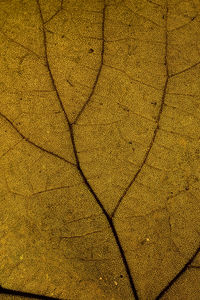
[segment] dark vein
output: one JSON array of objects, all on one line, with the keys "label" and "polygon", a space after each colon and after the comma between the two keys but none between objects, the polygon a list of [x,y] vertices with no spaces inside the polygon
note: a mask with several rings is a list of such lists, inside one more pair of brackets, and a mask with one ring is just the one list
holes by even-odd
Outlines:
[{"label": "dark vein", "polygon": [[[81,167],[75,142],[73,126],[70,122],[66,112],[59,93],[52,73],[49,62],[48,58],[47,49],[47,41],[45,29],[44,25],[44,21],[41,9],[39,0],[36,0],[38,7],[41,20],[43,29],[43,39],[45,52],[46,66],[48,70],[52,85],[55,90],[60,106],[64,114],[69,129],[71,141],[74,153],[76,164],[77,169],[84,183],[100,208],[105,216],[107,220],[114,237],[120,253],[124,266],[126,270],[129,281],[135,300],[139,299],[137,291],[135,287],[128,263],[126,259],[125,253],[123,249],[117,233],[111,217],[109,215],[98,197],[91,186],[84,173]],[[103,27],[102,31],[104,36],[105,9],[106,7],[104,4],[103,15]],[[103,60],[98,75],[96,82],[97,83],[103,63]],[[104,47],[102,50],[102,59],[103,59]],[[95,84],[94,86],[93,92],[94,94]]]},{"label": "dark vein", "polygon": [[48,19],[43,23],[46,24],[54,18],[57,14],[63,10],[63,0],[61,0],[60,7],[61,8],[58,8],[56,12]]},{"label": "dark vein", "polygon": [[176,31],[182,29],[187,26],[191,24],[196,18],[198,15],[194,16],[196,17],[190,18],[192,19],[188,22],[178,27],[176,27],[168,31],[171,32]]},{"label": "dark vein", "polygon": [[116,206],[111,214],[111,218],[115,218],[114,217],[121,203],[125,196],[128,192],[130,188],[135,181],[138,176],[141,172],[148,158],[149,154],[151,150],[157,135],[160,125],[160,121],[163,110],[165,100],[166,96],[166,92],[168,84],[169,79],[168,62],[168,41],[167,22],[168,12],[168,8],[166,5],[166,14],[165,33],[165,52],[164,63],[166,67],[166,78],[162,95],[160,108],[158,114],[156,121],[157,123],[155,130],[154,130],[152,138],[144,157],[139,169],[138,170],[126,188],[118,201]]},{"label": "dark vein", "polygon": [[[134,37],[130,37],[126,38],[123,38],[108,40],[109,39],[105,40],[105,43],[114,43],[120,41],[126,41],[130,42],[131,40],[133,41],[137,41],[145,43],[156,44],[161,44],[159,45],[165,44],[164,42],[160,41],[152,40],[142,39]],[[174,45],[176,45],[175,43]]]},{"label": "dark vein", "polygon": [[98,258],[100,259],[95,258],[91,258],[75,257],[66,257],[64,254],[65,258],[65,259],[70,260],[77,260],[87,262],[101,262],[112,261],[110,260],[115,261],[115,259],[111,258]]},{"label": "dark vein", "polygon": [[152,88],[156,90],[157,90],[161,91],[159,90],[162,90],[156,87],[141,81],[136,79],[132,77],[123,70],[116,67],[110,65],[104,64],[104,66],[105,66],[112,69],[116,70],[124,74],[132,81],[136,82],[142,85]]},{"label": "dark vein", "polygon": [[68,224],[73,223],[77,223],[81,221],[84,221],[90,219],[94,219],[99,217],[103,215],[101,213],[99,214],[94,214],[86,216],[76,219],[71,220],[66,222]]},{"label": "dark vein", "polygon": [[8,34],[5,33],[1,30],[0,29],[1,34],[5,37],[11,42],[16,44],[17,45],[21,47],[27,51],[34,55],[39,59],[44,58],[40,56],[35,52],[29,48],[20,43],[16,41],[12,38],[6,35]]},{"label": "dark vein", "polygon": [[198,118],[194,113],[189,112],[186,110],[182,109],[179,107],[172,105],[169,104],[171,103],[167,104],[169,103],[165,103],[165,106],[171,108],[172,108],[181,112],[182,112],[187,115],[190,115],[194,118],[198,120],[200,120],[199,116]]},{"label": "dark vein", "polygon": [[38,145],[22,134],[19,130],[14,124],[11,120],[2,113],[0,111],[0,116],[6,120],[15,130],[22,138],[23,139],[27,142],[40,150],[45,152],[49,154],[54,156],[55,157],[60,159],[67,163],[69,163],[71,165],[75,166],[75,164],[67,160],[63,157],[53,152],[46,149],[39,145]]},{"label": "dark vein", "polygon": [[86,233],[81,235],[67,236],[62,236],[59,238],[64,239],[68,239],[81,238],[87,236],[93,235],[94,233],[98,233],[103,231],[101,230],[97,230],[95,231]]},{"label": "dark vein", "polygon": [[160,293],[155,299],[156,300],[162,299],[161,298],[171,287],[187,270],[189,268],[190,268],[192,263],[200,251],[200,247],[199,245],[195,252],[192,256],[184,266],[177,274],[168,284]]},{"label": "dark vein", "polygon": [[[132,277],[128,263],[126,259],[125,253],[123,249],[113,222],[112,218],[107,212],[103,205],[91,186],[83,172],[80,166],[79,159],[77,162],[78,167],[77,167],[80,174],[85,184],[90,192],[93,196],[97,203],[101,209],[107,220],[113,234],[120,253],[125,268],[128,276],[129,281],[135,300],[139,300],[138,294]],[[78,159],[77,152],[77,150],[75,150],[77,159]]]},{"label": "dark vein", "polygon": [[12,295],[14,296],[27,297],[29,299],[34,299],[51,300],[61,300],[61,298],[50,297],[42,295],[31,293],[18,291],[10,289],[3,288],[0,284],[0,294]]},{"label": "dark vein", "polygon": [[142,18],[147,21],[153,24],[154,25],[159,26],[157,27],[164,28],[162,26],[154,21],[143,15],[141,15],[135,12],[133,12],[134,14],[135,15],[141,18]]},{"label": "dark vein", "polygon": [[196,138],[194,138],[188,135],[177,132],[170,130],[168,130],[164,128],[160,128],[160,131],[166,132],[170,134],[176,135],[180,137],[180,136],[188,139],[189,140],[194,141],[192,140],[196,140]]},{"label": "dark vein", "polygon": [[61,0],[61,7],[59,8],[63,9],[63,2],[65,1]]},{"label": "dark vein", "polygon": [[20,143],[21,143],[22,140],[21,140],[16,143],[5,152],[0,156],[0,159],[6,155],[11,151]]},{"label": "dark vein", "polygon": [[46,24],[52,20],[62,9],[60,7],[51,17],[44,22],[44,24]]},{"label": "dark vein", "polygon": [[188,97],[199,98],[200,96],[199,95],[189,94],[180,93],[172,92],[167,92],[168,95],[170,95],[183,96]]},{"label": "dark vein", "polygon": [[184,69],[181,71],[174,73],[170,74],[169,76],[170,78],[178,75],[188,71],[194,68],[198,65],[200,64],[200,62],[198,62],[189,67]]},{"label": "dark vein", "polygon": [[190,266],[189,267],[189,268],[196,269],[200,269],[200,266],[192,265]]},{"label": "dark vein", "polygon": [[57,191],[57,190],[68,189],[72,187],[79,186],[79,184],[75,184],[77,185],[73,185],[65,186],[57,187],[49,189],[43,190],[33,193],[32,194],[31,196],[34,196],[45,193]]},{"label": "dark vein", "polygon": [[156,6],[161,7],[163,6],[150,0],[148,0],[146,1]]},{"label": "dark vein", "polygon": [[75,124],[78,120],[93,96],[98,82],[99,80],[102,69],[104,63],[104,59],[105,43],[105,35],[104,31],[105,25],[105,17],[106,5],[104,0],[104,5],[102,13],[102,34],[101,41],[102,39],[101,54],[101,59],[99,68],[91,91],[87,99],[79,112],[76,117],[73,123]]},{"label": "dark vein", "polygon": [[42,24],[43,41],[45,53],[45,56],[46,66],[48,70],[49,76],[50,77],[52,86],[56,93],[57,97],[58,100],[61,108],[64,114],[66,120],[69,127],[70,133],[71,135],[70,124],[69,119],[63,104],[56,85],[51,71],[49,62],[47,52],[47,38],[45,28],[45,24],[41,9],[39,1],[40,0],[36,0],[36,1],[38,5],[39,12]]}]

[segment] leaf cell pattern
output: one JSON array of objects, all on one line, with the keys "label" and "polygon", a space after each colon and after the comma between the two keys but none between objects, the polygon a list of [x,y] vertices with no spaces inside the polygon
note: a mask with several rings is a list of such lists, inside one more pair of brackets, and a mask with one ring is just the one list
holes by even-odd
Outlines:
[{"label": "leaf cell pattern", "polygon": [[0,179],[1,239],[1,271],[0,292],[3,300],[10,296],[43,299],[199,299],[200,237],[200,166],[200,75],[200,4],[199,0],[148,0],[77,0],[34,0],[1,1],[0,24],[1,59],[0,158],[0,169],[2,175]]}]

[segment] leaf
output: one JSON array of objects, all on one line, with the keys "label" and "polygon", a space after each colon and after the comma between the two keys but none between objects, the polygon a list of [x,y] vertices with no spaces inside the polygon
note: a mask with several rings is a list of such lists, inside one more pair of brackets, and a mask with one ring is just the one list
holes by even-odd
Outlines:
[{"label": "leaf", "polygon": [[199,1],[129,1],[95,1],[14,0],[1,2],[0,18],[1,68],[0,148],[1,246],[0,292],[5,299],[11,295],[41,299],[199,299],[200,203],[200,116],[200,84]]}]

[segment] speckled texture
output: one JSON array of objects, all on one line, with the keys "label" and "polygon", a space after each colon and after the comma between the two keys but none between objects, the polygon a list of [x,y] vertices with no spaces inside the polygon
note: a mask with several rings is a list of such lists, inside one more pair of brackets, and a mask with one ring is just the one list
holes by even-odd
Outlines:
[{"label": "speckled texture", "polygon": [[[199,254],[200,236],[200,34],[200,1],[157,0],[151,1],[121,0],[62,0],[14,0],[0,2],[0,94],[0,284],[3,288],[30,294],[76,300],[108,299],[119,300],[187,299],[200,300]],[[1,298],[13,299],[11,294]]]}]

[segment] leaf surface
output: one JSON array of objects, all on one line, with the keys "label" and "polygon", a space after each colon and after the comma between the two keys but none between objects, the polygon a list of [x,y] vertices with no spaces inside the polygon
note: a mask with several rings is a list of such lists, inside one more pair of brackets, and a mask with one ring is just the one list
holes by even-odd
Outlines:
[{"label": "leaf surface", "polygon": [[200,201],[200,36],[200,1],[184,1],[170,0],[166,1],[94,0],[88,1],[15,0],[1,2],[0,20],[1,70],[0,89],[1,93],[0,118],[0,199],[1,225],[0,254],[1,258],[0,279],[2,298],[11,295],[49,299],[174,299],[199,299]]}]

